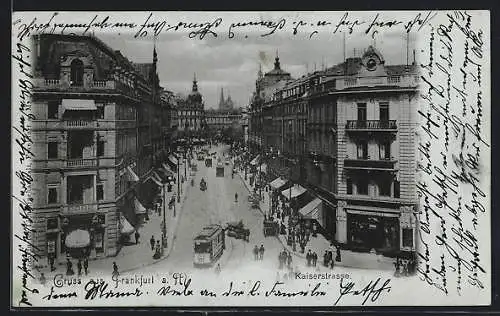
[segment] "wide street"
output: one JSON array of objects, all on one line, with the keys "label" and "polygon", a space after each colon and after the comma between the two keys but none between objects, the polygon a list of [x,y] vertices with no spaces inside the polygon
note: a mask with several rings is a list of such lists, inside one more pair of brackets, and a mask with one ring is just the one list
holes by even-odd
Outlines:
[{"label": "wide street", "polygon": [[[257,209],[252,209],[247,199],[248,192],[238,175],[231,179],[232,165],[225,165],[225,177],[216,177],[215,170],[216,159],[214,159],[213,167],[207,168],[204,161],[192,160],[197,164],[198,170],[194,176],[195,184],[189,191],[187,198],[180,213],[179,225],[173,247],[167,259],[141,269],[140,272],[163,272],[161,273],[188,271],[195,270],[193,263],[194,252],[193,247],[193,239],[204,226],[210,224],[223,224],[230,222],[242,220],[245,226],[250,229],[250,238],[248,242],[226,236],[226,249],[224,255],[218,260],[224,272],[234,271],[254,261],[252,250],[254,246],[263,244],[265,249],[264,260],[258,263],[274,270],[278,265],[277,259],[278,253],[281,249],[281,245],[277,239],[273,237],[263,238],[263,214]],[[213,147],[210,151],[216,151],[218,156],[222,156],[222,152],[228,152],[229,146]],[[206,179],[208,189],[202,192],[199,187],[201,178]],[[238,203],[235,202],[235,193],[238,193]],[[192,178],[188,175],[188,181]]]}]

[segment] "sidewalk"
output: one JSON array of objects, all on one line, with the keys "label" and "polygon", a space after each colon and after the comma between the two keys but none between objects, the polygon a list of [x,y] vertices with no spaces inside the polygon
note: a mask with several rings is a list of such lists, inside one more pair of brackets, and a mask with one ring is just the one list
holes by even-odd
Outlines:
[{"label": "sidewalk", "polygon": [[[135,245],[135,238],[132,233],[130,244],[124,245],[116,256],[99,258],[93,260],[89,260],[89,277],[96,276],[100,276],[107,271],[111,276],[113,262],[116,262],[120,273],[131,271],[155,264],[168,258],[174,244],[176,238],[179,219],[182,215],[183,207],[188,195],[190,188],[186,180],[182,185],[180,204],[176,202],[176,217],[173,216],[173,208],[169,210],[167,204],[166,209],[167,235],[167,247],[164,251],[164,255],[159,259],[153,259],[154,250],[151,249],[150,240],[151,236],[154,236],[155,240],[161,240],[161,224],[163,220],[163,213],[158,214],[149,209],[149,220],[140,225],[137,229],[140,234],[139,243]],[[50,267],[44,263],[43,268],[37,269],[44,274],[46,279],[51,280],[55,274],[66,274],[66,264],[56,265],[56,271],[50,272]],[[74,278],[78,276],[77,261],[72,258],[73,268],[75,272]],[[166,193],[168,202],[174,191]],[[82,268],[82,276],[85,272]]]},{"label": "sidewalk", "polygon": [[[335,266],[340,266],[352,268],[386,270],[394,270],[394,260],[383,256],[369,253],[362,253],[345,250],[341,250],[341,262],[335,262]],[[318,262],[322,262],[324,251],[330,248],[330,242],[322,234],[317,234],[317,237],[312,237],[307,245],[304,253],[300,253],[300,247],[297,247],[296,251],[293,251],[292,246],[287,245],[286,235],[279,234],[276,238],[277,238],[285,249],[297,257],[303,259],[304,263],[306,262],[306,253],[310,248],[312,252],[316,252],[318,256]],[[263,215],[269,212],[269,208],[268,197],[265,197],[263,201],[260,202],[260,210]],[[249,176],[245,181],[244,175],[237,171],[240,178],[249,192],[252,193],[253,189],[249,182]],[[321,268],[330,269],[321,266]],[[267,194],[267,192],[263,192],[263,194]],[[289,221],[285,220],[285,224]]]}]

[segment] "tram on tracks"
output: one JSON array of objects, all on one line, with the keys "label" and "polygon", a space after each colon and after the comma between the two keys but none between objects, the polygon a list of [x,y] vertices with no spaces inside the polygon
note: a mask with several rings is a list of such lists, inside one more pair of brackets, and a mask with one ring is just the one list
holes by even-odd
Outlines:
[{"label": "tram on tracks", "polygon": [[204,227],[201,231],[194,239],[194,266],[199,268],[212,266],[218,259],[222,254],[225,248],[225,232],[221,225],[213,224]]}]

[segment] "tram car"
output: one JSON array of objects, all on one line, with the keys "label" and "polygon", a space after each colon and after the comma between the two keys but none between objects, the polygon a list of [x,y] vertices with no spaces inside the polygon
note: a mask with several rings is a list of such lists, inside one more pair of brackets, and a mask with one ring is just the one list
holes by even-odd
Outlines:
[{"label": "tram car", "polygon": [[218,162],[216,166],[216,177],[224,177],[224,165],[220,162]]},{"label": "tram car", "polygon": [[199,268],[212,266],[218,259],[222,254],[225,248],[225,232],[221,225],[212,224],[214,225],[209,225],[203,228],[199,234],[194,238],[194,266]]}]

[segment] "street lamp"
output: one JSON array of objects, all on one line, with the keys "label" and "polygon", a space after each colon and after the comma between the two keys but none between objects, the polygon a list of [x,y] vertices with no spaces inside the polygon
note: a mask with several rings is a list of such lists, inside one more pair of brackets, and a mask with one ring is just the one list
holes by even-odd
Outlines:
[{"label": "street lamp", "polygon": [[163,231],[162,238],[162,243],[164,249],[165,247],[166,249],[168,240],[167,239],[166,218],[166,202],[167,204],[165,185],[167,184],[164,184],[162,188],[163,198],[162,206],[163,208],[163,224],[162,231]]},{"label": "street lamp", "polygon": [[180,203],[180,177],[179,162],[180,162],[178,158],[177,160],[177,182],[178,186],[177,195],[177,203]]}]

